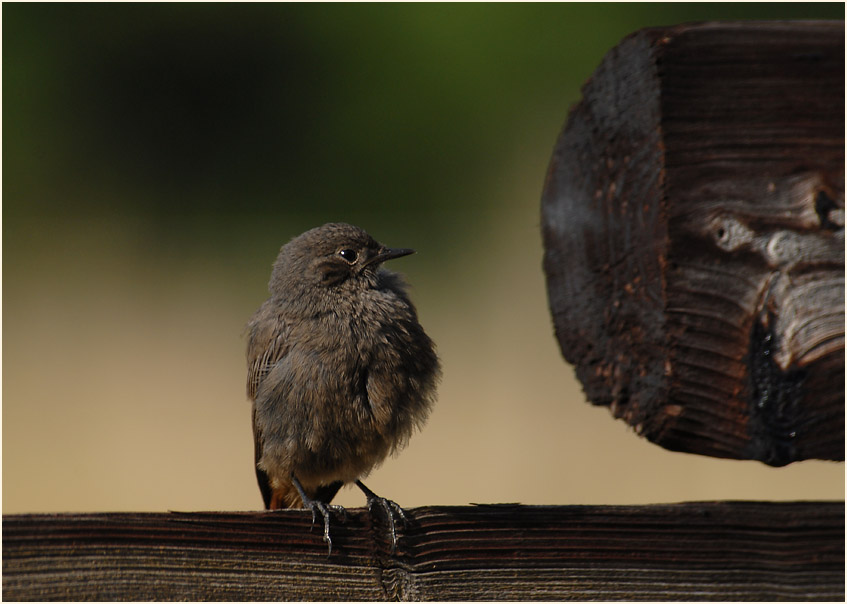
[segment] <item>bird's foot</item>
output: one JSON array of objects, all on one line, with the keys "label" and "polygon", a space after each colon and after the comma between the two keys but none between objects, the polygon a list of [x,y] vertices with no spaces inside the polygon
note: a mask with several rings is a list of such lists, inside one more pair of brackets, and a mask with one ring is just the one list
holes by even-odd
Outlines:
[{"label": "bird's foot", "polygon": [[324,528],[323,533],[323,538],[328,547],[328,555],[331,555],[332,549],[332,541],[330,535],[330,512],[333,511],[342,516],[342,522],[347,520],[346,511],[342,506],[325,504],[317,500],[310,500],[307,502],[304,501],[304,506],[312,510],[312,526],[314,526],[316,519],[316,512],[320,512],[323,519]]},{"label": "bird's foot", "polygon": [[360,480],[356,480],[356,484],[363,492],[366,496],[369,513],[373,511],[373,506],[376,502],[384,511],[388,521],[389,532],[392,544],[391,551],[392,555],[396,551],[398,540],[396,529],[395,514],[402,520],[404,527],[407,525],[407,518],[402,508],[395,502],[391,500],[377,495],[367,487],[360,481]]},{"label": "bird's foot", "polygon": [[328,555],[331,555],[332,549],[332,541],[330,535],[330,512],[334,511],[342,517],[342,522],[346,521],[347,517],[346,511],[342,506],[327,504],[315,499],[310,498],[305,492],[296,477],[292,476],[292,481],[299,493],[304,507],[311,510],[312,514],[312,526],[314,527],[318,511],[323,518],[324,529],[323,534],[323,538],[328,547]]}]

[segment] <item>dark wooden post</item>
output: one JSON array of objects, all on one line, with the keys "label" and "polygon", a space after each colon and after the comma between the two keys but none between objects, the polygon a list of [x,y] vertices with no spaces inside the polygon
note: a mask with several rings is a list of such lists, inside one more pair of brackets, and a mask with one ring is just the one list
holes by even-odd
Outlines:
[{"label": "dark wooden post", "polygon": [[667,448],[721,457],[753,458],[775,466],[810,458],[844,460],[844,22],[706,23],[640,30],[610,51],[583,90],[583,100],[572,110],[554,151],[543,195],[542,219],[549,301],[562,353],[575,367],[590,402],[607,406],[645,437]]}]

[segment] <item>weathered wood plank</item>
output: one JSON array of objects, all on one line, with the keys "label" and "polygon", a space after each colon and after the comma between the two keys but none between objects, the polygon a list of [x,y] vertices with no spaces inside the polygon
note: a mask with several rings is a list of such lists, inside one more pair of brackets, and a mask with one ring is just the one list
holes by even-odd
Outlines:
[{"label": "weathered wood plank", "polygon": [[842,600],[844,596],[844,502],[708,502],[647,506],[525,506],[513,505],[415,508],[407,511],[411,522],[402,532],[397,553],[390,555],[383,521],[362,510],[350,510],[346,522],[333,523],[334,553],[329,557],[318,529],[310,530],[311,514],[299,510],[253,513],[81,514],[5,516],[3,522],[3,600],[696,600]]},{"label": "weathered wood plank", "polygon": [[758,459],[773,466],[811,458],[844,460],[844,22],[705,23],[638,31],[609,52],[583,90],[583,99],[573,110],[555,148],[543,194],[542,220],[549,301],[562,353],[575,368],[591,403],[607,406],[648,439],[670,449],[723,457]]}]

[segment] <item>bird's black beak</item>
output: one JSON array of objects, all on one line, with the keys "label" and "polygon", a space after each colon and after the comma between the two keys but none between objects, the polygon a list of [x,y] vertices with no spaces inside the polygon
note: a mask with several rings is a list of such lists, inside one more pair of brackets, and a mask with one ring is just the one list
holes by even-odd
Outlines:
[{"label": "bird's black beak", "polygon": [[385,261],[415,253],[415,250],[406,248],[382,248],[377,254],[367,260],[364,264],[366,266],[372,264],[379,264]]}]

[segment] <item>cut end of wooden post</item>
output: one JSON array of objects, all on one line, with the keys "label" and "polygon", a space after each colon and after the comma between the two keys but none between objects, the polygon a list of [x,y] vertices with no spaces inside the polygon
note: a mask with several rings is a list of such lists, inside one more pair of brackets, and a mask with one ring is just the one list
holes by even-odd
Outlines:
[{"label": "cut end of wooden post", "polygon": [[575,369],[592,404],[604,405],[650,440],[669,449],[715,456],[757,460],[777,466],[808,458],[844,460],[844,22],[705,23],[640,30],[611,50],[583,89],[583,99],[572,111],[553,153],[542,199],[542,223],[549,302],[561,351]]}]

